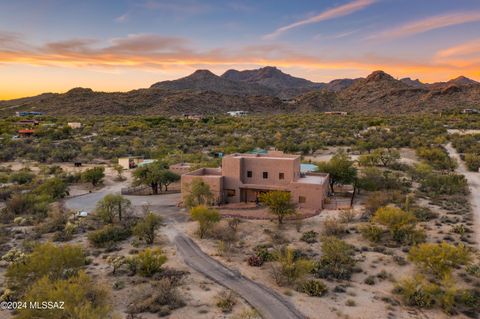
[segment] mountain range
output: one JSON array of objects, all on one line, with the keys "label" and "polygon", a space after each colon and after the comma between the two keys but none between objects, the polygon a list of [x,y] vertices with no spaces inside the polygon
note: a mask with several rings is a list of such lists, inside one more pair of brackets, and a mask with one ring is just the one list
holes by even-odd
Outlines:
[{"label": "mountain range", "polygon": [[151,115],[216,114],[234,110],[241,110],[257,113],[329,111],[345,111],[361,113],[388,113],[429,112],[460,108],[480,108],[480,83],[462,76],[446,82],[439,82],[430,84],[408,78],[398,80],[383,71],[375,71],[365,78],[347,79],[339,79],[326,83],[317,83],[287,74],[275,67],[268,66],[260,69],[243,71],[229,70],[219,76],[207,70],[198,70],[188,76],[176,80],[157,82],[149,88],[134,90],[127,92],[98,92],[85,88],[75,88],[63,94],[47,93],[36,96],[0,102],[0,114],[8,115],[18,111],[36,110],[53,115],[75,115],[140,114]]}]

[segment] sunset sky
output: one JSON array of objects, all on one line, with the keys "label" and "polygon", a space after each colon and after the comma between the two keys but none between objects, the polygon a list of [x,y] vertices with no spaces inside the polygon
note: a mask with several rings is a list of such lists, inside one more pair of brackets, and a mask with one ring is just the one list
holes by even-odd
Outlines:
[{"label": "sunset sky", "polygon": [[121,91],[150,86],[154,82],[185,76],[200,68],[209,69],[219,75],[229,68],[248,69],[271,65],[277,66],[285,72],[314,81],[325,82],[337,78],[365,76],[375,70],[381,69],[398,78],[407,77],[418,78],[425,82],[443,81],[462,75],[480,81],[480,0],[343,0],[251,1],[229,0],[220,1],[180,0],[174,1],[152,0],[84,0],[80,1],[58,0],[0,0],[0,100],[49,92],[63,92],[78,86],[104,91]]}]

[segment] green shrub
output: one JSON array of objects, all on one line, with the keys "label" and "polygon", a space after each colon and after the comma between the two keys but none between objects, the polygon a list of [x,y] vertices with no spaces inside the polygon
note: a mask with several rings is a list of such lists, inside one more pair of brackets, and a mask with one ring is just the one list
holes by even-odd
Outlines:
[{"label": "green shrub", "polygon": [[96,247],[105,247],[113,243],[125,240],[131,236],[131,230],[125,228],[121,226],[106,225],[102,228],[98,230],[91,232],[88,236],[90,243]]},{"label": "green shrub", "polygon": [[381,239],[384,232],[385,231],[381,228],[377,226],[370,224],[360,228],[360,230],[364,238],[365,238],[372,242],[376,243],[380,242]]},{"label": "green shrub", "polygon": [[157,273],[161,272],[163,264],[167,261],[167,257],[164,254],[162,250],[158,249],[152,249],[148,248],[133,257],[129,261],[130,267],[137,273],[145,277],[150,277]]},{"label": "green shrub", "polygon": [[439,244],[435,243],[425,243],[411,248],[408,254],[409,259],[424,271],[429,272],[440,279],[445,278],[445,276],[449,276],[453,268],[469,263],[471,258],[468,249],[462,244],[456,246],[443,242]]},{"label": "green shrub", "polygon": [[353,250],[351,246],[345,242],[334,237],[324,237],[322,244],[322,255],[317,263],[316,261],[313,272],[316,276],[321,278],[350,279],[354,267],[356,263],[353,257]]},{"label": "green shrub", "polygon": [[346,231],[345,226],[338,221],[337,219],[333,218],[327,218],[324,222],[324,228],[323,235],[328,236],[335,236],[340,237],[344,235],[345,235]]},{"label": "green shrub", "polygon": [[300,283],[297,287],[297,291],[301,292],[313,297],[319,297],[323,296],[328,292],[328,288],[327,287],[322,281],[318,280],[310,280]]},{"label": "green shrub", "polygon": [[224,313],[231,313],[236,303],[236,298],[234,294],[230,290],[229,292],[220,296],[219,295],[219,300],[217,301],[216,306]]},{"label": "green shrub", "polygon": [[72,245],[57,246],[51,243],[46,243],[34,246],[32,253],[17,262],[12,263],[7,269],[6,274],[7,282],[7,286],[21,295],[33,284],[42,277],[47,276],[52,280],[68,277],[78,272],[86,263],[85,255],[81,247]]},{"label": "green shrub", "polygon": [[416,277],[400,281],[397,285],[395,291],[401,295],[405,303],[409,306],[413,306],[423,308],[431,308],[435,303],[436,296],[439,292],[439,288],[437,285],[429,283],[423,276],[417,275]]},{"label": "green shrub", "polygon": [[318,233],[314,231],[308,231],[304,233],[303,232],[301,239],[303,241],[309,243],[313,243],[317,242],[317,239]]}]

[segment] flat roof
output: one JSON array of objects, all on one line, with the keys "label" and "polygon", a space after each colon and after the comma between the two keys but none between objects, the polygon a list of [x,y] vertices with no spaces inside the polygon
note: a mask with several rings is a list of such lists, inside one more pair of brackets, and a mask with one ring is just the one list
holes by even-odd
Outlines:
[{"label": "flat roof", "polygon": [[301,157],[299,156],[301,155],[290,154],[286,154],[282,152],[267,152],[269,153],[261,154],[241,153],[235,153],[224,156],[225,157],[246,158],[261,158],[276,159],[289,160],[293,160]]},{"label": "flat roof", "polygon": [[311,175],[307,174],[295,181],[294,182],[294,183],[311,184],[317,184],[321,185],[325,184],[328,180],[328,175],[323,176],[319,175]]}]

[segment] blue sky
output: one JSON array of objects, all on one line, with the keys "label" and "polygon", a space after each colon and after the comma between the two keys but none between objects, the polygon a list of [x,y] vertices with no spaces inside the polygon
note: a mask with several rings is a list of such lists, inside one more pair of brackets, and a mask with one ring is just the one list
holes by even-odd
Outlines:
[{"label": "blue sky", "polygon": [[114,1],[20,0],[12,1],[0,0],[0,99],[50,91],[63,91],[75,86],[86,86],[106,91],[131,89],[148,86],[154,82],[186,75],[198,68],[208,68],[219,74],[230,68],[246,69],[275,64],[286,72],[316,81],[328,81],[336,78],[364,76],[377,69],[383,69],[397,77],[408,76],[430,82],[448,79],[462,74],[480,81],[480,0],[361,0],[309,1],[204,1],[122,0]]}]

